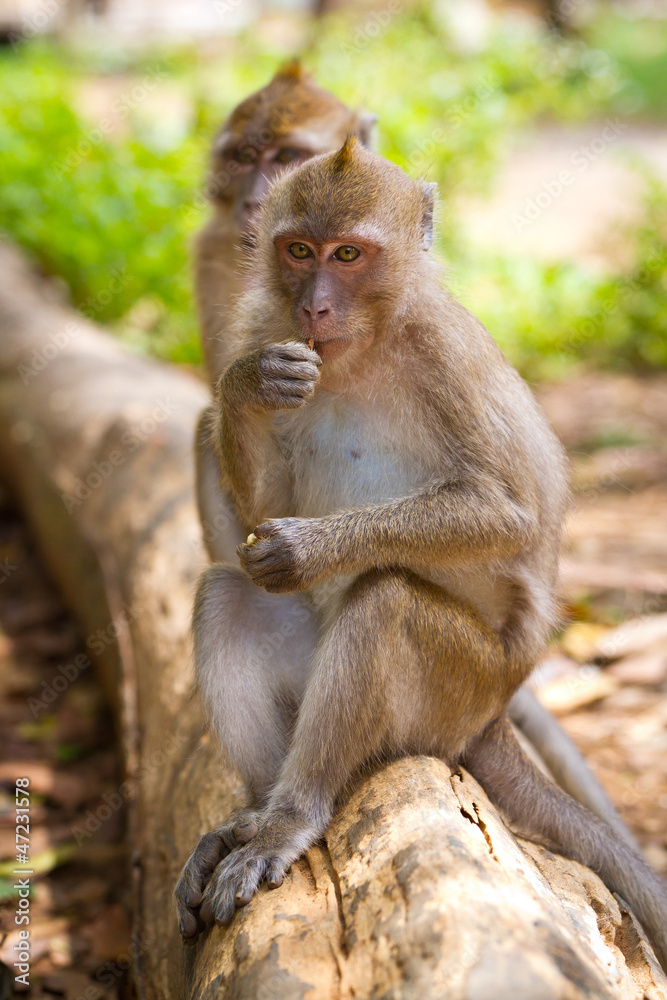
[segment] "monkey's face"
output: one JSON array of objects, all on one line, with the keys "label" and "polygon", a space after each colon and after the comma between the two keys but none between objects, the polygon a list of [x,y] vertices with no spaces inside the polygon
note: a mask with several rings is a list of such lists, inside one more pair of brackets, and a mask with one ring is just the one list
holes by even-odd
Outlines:
[{"label": "monkey's face", "polygon": [[346,368],[358,353],[366,350],[375,339],[400,332],[412,296],[418,293],[423,268],[430,266],[424,253],[431,246],[434,186],[411,180],[401,169],[362,147],[356,138],[350,137],[336,153],[315,157],[274,182],[259,217],[253,268],[259,285],[276,294],[289,317],[295,335],[305,342],[315,341],[317,351],[325,362],[345,355]]},{"label": "monkey's face", "polygon": [[272,182],[286,167],[299,165],[320,152],[304,141],[302,136],[288,134],[263,145],[257,136],[249,135],[221,137],[224,141],[216,145],[211,183],[211,193],[214,198],[231,204],[235,221],[242,235],[251,236],[259,208]]},{"label": "monkey's face", "polygon": [[242,235],[252,238],[259,207],[273,181],[287,167],[297,166],[316,156],[338,148],[348,135],[355,134],[368,145],[375,116],[360,114],[350,109],[331,94],[315,86],[297,62],[291,62],[282,68],[268,85],[246,99],[232,112],[214,143],[212,169],[209,181],[209,192],[212,199],[225,205],[232,213]]},{"label": "monkey's face", "polygon": [[337,238],[319,241],[297,232],[280,234],[274,241],[282,287],[290,303],[292,323],[298,336],[306,342],[314,341],[315,349],[324,361],[339,357],[353,349],[357,352],[365,349],[373,340],[375,326],[373,305],[375,301],[374,291],[380,282],[383,269],[383,246],[352,231]]}]

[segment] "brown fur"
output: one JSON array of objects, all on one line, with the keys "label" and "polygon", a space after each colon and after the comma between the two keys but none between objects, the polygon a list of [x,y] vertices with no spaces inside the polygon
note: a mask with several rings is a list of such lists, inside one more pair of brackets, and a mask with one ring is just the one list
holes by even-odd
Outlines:
[{"label": "brown fur", "polygon": [[[367,145],[373,118],[350,111],[333,96],[316,87],[297,61],[285,65],[266,88],[246,100],[230,115],[215,144],[210,185],[214,203],[213,217],[197,241],[197,295],[202,327],[202,341],[210,379],[213,383],[233,356],[234,346],[230,331],[230,318],[234,299],[240,292],[242,271],[247,262],[242,256],[241,241],[250,234],[242,232],[239,216],[247,186],[261,176],[263,154],[270,157],[278,148],[298,140],[304,153],[335,148],[349,132],[355,132]],[[600,785],[565,732],[526,689],[510,705],[510,715],[529,737],[561,785],[615,828],[630,844],[635,842]],[[210,441],[209,425],[214,412],[203,413],[197,440],[197,494],[204,538],[213,562],[235,562],[235,549],[244,537],[231,497],[220,487],[220,469]],[[313,223],[319,214],[319,231],[326,231],[327,206],[335,203],[341,223],[341,194],[348,196],[347,222],[360,218],[359,212],[380,207],[360,172],[356,188],[351,182],[356,163],[352,143],[346,142],[331,165],[330,177],[308,187],[309,195],[318,195],[319,209],[316,214],[309,198],[291,206],[290,211]],[[422,250],[431,245],[433,187],[426,184],[421,193],[421,204],[414,202],[415,220],[419,219]],[[386,295],[391,302],[395,276],[407,281],[400,270],[402,256],[393,261],[394,274],[386,289],[364,288],[371,327],[379,315]],[[229,157],[235,149],[261,149],[268,140],[259,162],[246,175],[228,175]],[[384,168],[409,194],[410,182],[388,164]],[[335,186],[336,171],[346,170],[346,183],[341,190]],[[303,130],[313,132],[315,140],[304,143]],[[399,208],[405,213],[405,198]],[[363,312],[358,308],[357,323]]]},{"label": "brown fur", "polygon": [[[338,148],[348,135],[356,134],[366,143],[370,142],[374,117],[349,108],[330,93],[315,85],[297,60],[283,66],[266,86],[246,99],[231,112],[214,141],[208,182],[213,214],[195,242],[195,278],[204,358],[209,379],[212,385],[230,360],[228,341],[229,319],[233,300],[242,290],[247,261],[242,242],[250,235],[250,219],[240,218],[244,198],[252,195],[258,169],[276,152],[296,145],[304,158]],[[238,149],[258,154],[256,163],[248,171],[234,161],[233,156]]]},{"label": "brown fur", "polygon": [[[503,357],[485,329],[440,286],[438,272],[428,252],[432,191],[349,140],[343,150],[311,161],[276,181],[261,213],[251,284],[237,306],[236,357],[220,378],[212,432],[224,483],[255,543],[238,547],[242,569],[214,565],[201,579],[193,619],[198,681],[222,745],[256,797],[255,836],[243,844],[235,817],[211,837],[191,855],[176,890],[184,938],[195,941],[202,922],[230,923],[236,906],[248,903],[261,881],[279,885],[285,870],[325,829],[350,776],[366,762],[406,752],[435,753],[453,764],[464,760],[500,807],[529,833],[594,867],[635,906],[664,964],[667,959],[667,897],[659,881],[631,848],[532,768],[518,746],[505,717],[510,698],[532,669],[554,621],[558,548],[568,493],[563,453],[526,386]],[[358,259],[342,264],[336,245],[362,248]],[[295,623],[282,644],[265,643],[285,621]],[[290,248],[309,250],[296,259]]]}]

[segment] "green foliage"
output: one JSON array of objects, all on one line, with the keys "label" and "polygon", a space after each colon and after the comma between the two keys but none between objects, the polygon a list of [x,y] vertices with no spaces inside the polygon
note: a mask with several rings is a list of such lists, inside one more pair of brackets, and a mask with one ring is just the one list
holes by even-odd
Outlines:
[{"label": "green foliage", "polygon": [[[192,316],[187,240],[202,216],[195,203],[201,171],[200,155],[192,149],[197,141],[189,136],[178,150],[154,151],[131,130],[121,141],[113,141],[99,124],[88,124],[72,110],[74,74],[67,70],[63,58],[39,46],[23,48],[19,55],[5,54],[2,61],[3,86],[0,101],[0,146],[3,150],[3,183],[0,199],[0,227],[34,253],[45,270],[66,280],[76,305],[97,321],[124,323],[144,298],[157,299],[163,308],[152,332],[152,345],[157,353],[168,353],[176,359],[197,360],[198,350]],[[119,108],[119,117],[131,112],[129,105]]]},{"label": "green foliage", "polygon": [[612,12],[605,4],[586,32],[589,43],[599,49],[612,51],[623,82],[617,97],[617,105],[629,114],[648,116],[664,120],[667,116],[667,105],[665,85],[667,78],[667,31],[664,19],[649,16],[645,18],[632,17],[632,9],[628,10],[625,17],[621,4]]},{"label": "green foliage", "polygon": [[[453,281],[465,302],[483,318],[512,360],[531,378],[558,376],[580,363],[639,367],[667,365],[665,311],[667,197],[656,183],[650,187],[645,218],[626,238],[633,255],[624,273],[598,277],[573,264],[548,265],[508,255],[472,256],[451,205],[453,193],[490,190],[508,136],[546,120],[574,122],[628,109],[632,102],[643,111],[652,107],[654,82],[643,82],[637,51],[625,37],[615,37],[623,60],[584,42],[509,21],[494,29],[487,40],[468,52],[457,42],[439,6],[424,4],[405,13],[401,0],[391,0],[381,12],[332,16],[314,39],[304,60],[321,83],[348,101],[381,113],[380,151],[416,175],[439,181],[447,208],[442,224],[441,244],[454,267]],[[0,144],[3,151],[3,184],[0,193],[0,228],[32,252],[47,272],[63,277],[76,305],[138,349],[188,364],[200,358],[191,289],[188,243],[207,213],[201,187],[210,138],[225,113],[245,95],[263,84],[289,52],[265,31],[234,40],[234,59],[214,57],[187,49],[151,57],[113,51],[63,51],[35,41],[0,55]],[[90,79],[114,87],[113,121],[78,111]],[[609,24],[588,31],[596,46],[615,34]]]},{"label": "green foliage", "polygon": [[667,188],[650,179],[640,222],[618,233],[629,252],[630,263],[626,268],[602,278],[570,263],[551,265],[528,259],[492,256],[485,259],[462,257],[457,280],[459,296],[486,324],[506,353],[528,379],[559,378],[583,363],[592,366],[639,371],[667,366]]}]

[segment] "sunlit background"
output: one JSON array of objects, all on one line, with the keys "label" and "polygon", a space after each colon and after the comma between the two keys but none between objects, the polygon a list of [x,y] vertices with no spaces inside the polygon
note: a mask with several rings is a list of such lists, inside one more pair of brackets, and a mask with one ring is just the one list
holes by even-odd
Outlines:
[{"label": "sunlit background", "polygon": [[516,365],[530,378],[558,377],[590,364],[638,371],[667,364],[664,236],[667,229],[667,4],[642,2],[487,3],[477,0],[343,2],[325,0],[315,9],[301,2],[262,3],[257,0],[36,0],[1,0],[0,21],[6,43],[0,54],[0,147],[3,152],[0,229],[34,253],[45,270],[65,281],[77,306],[139,349],[182,363],[197,363],[199,351],[191,298],[188,241],[206,214],[202,183],[210,138],[223,117],[241,98],[267,81],[280,62],[298,53],[319,82],[347,102],[379,113],[377,149],[412,173],[440,182],[440,246],[454,290],[481,316]]},{"label": "sunlit background", "polygon": [[[208,213],[204,179],[211,140],[225,114],[296,54],[323,86],[349,104],[379,114],[376,148],[411,173],[439,183],[438,252],[446,263],[449,285],[485,323],[520,372],[530,381],[571,458],[575,494],[561,576],[564,621],[540,670],[540,695],[581,747],[658,872],[667,873],[667,209],[667,2],[560,0],[551,3],[466,0],[242,0],[0,0],[0,238],[22,246],[59,294],[132,350],[178,364],[199,377],[201,359],[192,291],[190,245]],[[0,1000],[7,996],[4,963],[13,962],[13,784],[16,773],[31,775],[32,803],[34,998],[130,1000],[129,842],[124,826],[121,759],[105,699],[87,659],[63,692],[61,677],[87,646],[49,581],[10,493],[0,486],[0,759]],[[625,647],[614,629],[627,620],[634,629]]]}]

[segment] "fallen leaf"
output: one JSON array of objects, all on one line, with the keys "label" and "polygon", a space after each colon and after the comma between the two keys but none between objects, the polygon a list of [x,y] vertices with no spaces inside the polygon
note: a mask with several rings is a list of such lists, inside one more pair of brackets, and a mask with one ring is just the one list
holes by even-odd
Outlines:
[{"label": "fallen leaf", "polygon": [[621,682],[627,684],[657,685],[663,682],[667,677],[667,647],[664,651],[648,652],[642,655],[623,659],[614,663],[607,668],[606,672]]},{"label": "fallen leaf", "polygon": [[594,646],[593,654],[597,659],[614,660],[629,655],[643,652],[656,643],[663,642],[667,650],[667,613],[663,613],[630,620],[602,635]]},{"label": "fallen leaf", "polygon": [[602,638],[609,630],[607,626],[586,622],[576,622],[568,628],[561,639],[561,645],[567,654],[582,664],[590,661],[593,651],[597,646]]},{"label": "fallen leaf", "polygon": [[607,673],[593,667],[588,666],[581,669],[575,674],[562,677],[545,686],[538,689],[537,693],[541,702],[551,711],[557,714],[564,714],[581,708],[607,697],[616,691],[619,686],[618,680]]}]

